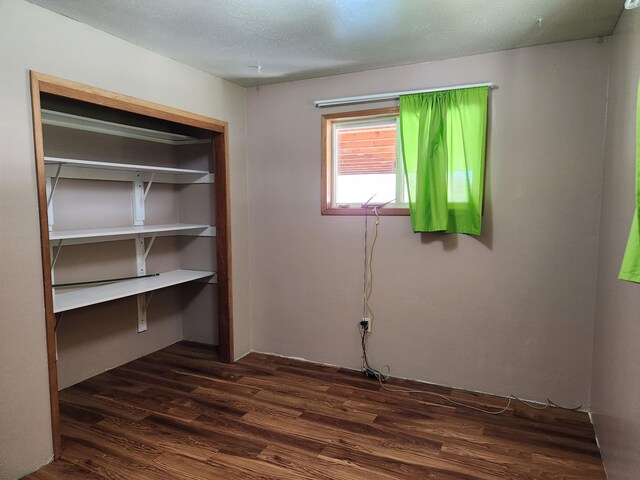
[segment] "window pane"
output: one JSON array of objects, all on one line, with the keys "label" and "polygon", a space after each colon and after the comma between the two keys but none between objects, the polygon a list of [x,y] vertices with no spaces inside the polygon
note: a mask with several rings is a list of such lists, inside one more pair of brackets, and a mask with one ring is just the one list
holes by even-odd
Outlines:
[{"label": "window pane", "polygon": [[335,131],[335,186],[337,204],[364,203],[373,196],[376,203],[383,203],[396,198],[396,120],[392,118],[371,120],[368,125],[362,122],[338,125]]},{"label": "window pane", "polygon": [[365,174],[363,175],[338,175],[336,185],[336,204],[360,204],[364,203],[373,197],[372,203],[384,203],[395,198],[396,184],[396,178],[395,174]]}]

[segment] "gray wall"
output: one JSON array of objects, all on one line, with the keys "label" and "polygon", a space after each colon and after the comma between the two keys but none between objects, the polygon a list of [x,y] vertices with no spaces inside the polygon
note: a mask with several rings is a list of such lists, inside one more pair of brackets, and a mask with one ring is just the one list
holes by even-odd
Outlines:
[{"label": "gray wall", "polygon": [[[0,479],[12,479],[35,469],[48,461],[52,454],[38,216],[28,70],[31,69],[216,118],[229,122],[232,228],[233,282],[236,356],[249,351],[248,211],[247,207],[245,93],[244,89],[21,0],[0,0],[0,89],[2,93],[0,124],[3,145],[0,154]],[[176,339],[175,324],[165,324],[164,340],[149,346],[152,350]],[[122,327],[117,321],[105,328],[105,336]],[[118,347],[122,353],[133,347],[131,342],[121,342]],[[72,342],[94,341],[68,337],[66,348],[73,348]],[[109,354],[99,342],[95,347],[98,354]],[[164,308],[160,302],[154,308]]]},{"label": "gray wall", "polygon": [[[633,209],[633,124],[635,89],[640,67],[637,52],[640,11],[625,12],[614,37],[606,146],[603,138],[609,45],[593,39],[256,88],[247,91],[249,169],[247,173],[244,90],[21,0],[0,0],[0,85],[2,89],[0,179],[0,479],[17,478],[49,460],[51,445],[33,146],[28,79],[29,68],[228,121],[230,129],[233,283],[236,357],[252,348],[358,368],[360,360],[356,323],[361,314],[363,220],[359,217],[320,217],[320,112],[312,107],[315,99],[490,80],[499,86],[492,92],[484,233],[479,237],[412,234],[408,218],[383,218],[375,257],[372,305],[376,313],[370,352],[376,365],[390,364],[394,375],[540,400],[550,397],[559,403],[588,405],[591,391],[596,425],[610,478],[617,480],[639,476],[639,330],[637,286],[615,280]],[[606,161],[602,213],[599,217],[603,147]],[[598,265],[596,335],[593,339],[597,259]],[[69,337],[69,348],[88,339]],[[595,349],[592,389],[590,385],[593,345]],[[603,226],[598,257],[598,222]],[[178,335],[171,323],[166,339]]]},{"label": "gray wall", "polygon": [[482,237],[412,233],[408,217],[383,217],[374,260],[374,285],[371,303],[376,315],[369,351],[375,365],[389,364],[393,375],[543,401],[547,398],[566,405],[589,404],[595,299],[597,244],[609,44],[593,39],[253,88],[247,91],[251,265],[252,349],[359,368],[360,354],[356,323],[362,315],[363,218],[320,216],[320,114],[353,108],[316,110],[312,102],[318,99],[487,81],[498,85],[491,95],[486,202]]},{"label": "gray wall", "polygon": [[592,392],[592,408],[594,421],[609,480],[640,479],[640,285],[621,281],[617,278],[634,210],[634,192],[636,125],[636,99],[640,70],[640,9],[624,12],[612,38],[612,47],[605,149],[605,161],[598,270],[597,299]]}]

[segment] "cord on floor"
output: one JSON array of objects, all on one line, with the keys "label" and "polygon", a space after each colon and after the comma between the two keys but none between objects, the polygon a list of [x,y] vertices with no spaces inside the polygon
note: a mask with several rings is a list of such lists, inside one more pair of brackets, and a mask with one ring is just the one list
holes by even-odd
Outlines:
[{"label": "cord on floor", "polygon": [[515,400],[530,408],[538,410],[543,410],[551,407],[555,407],[567,410],[578,410],[582,408],[581,404],[574,407],[563,407],[547,398],[546,403],[540,406],[527,401],[512,395],[507,396],[507,403],[505,407],[495,410],[488,410],[454,400],[445,395],[429,391],[403,388],[391,388],[384,384],[390,379],[390,367],[386,364],[384,368],[389,372],[385,375],[379,370],[371,366],[368,358],[367,349],[367,343],[368,333],[362,325],[359,325],[361,338],[362,356],[362,371],[368,378],[377,379],[382,389],[395,393],[416,393],[434,396],[443,399],[448,403],[456,406],[466,408],[489,415],[500,415],[506,412]]}]

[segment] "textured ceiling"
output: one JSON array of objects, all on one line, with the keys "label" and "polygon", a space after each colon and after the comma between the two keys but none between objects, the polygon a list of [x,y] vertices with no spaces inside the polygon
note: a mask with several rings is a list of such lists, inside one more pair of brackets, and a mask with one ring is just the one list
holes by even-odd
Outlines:
[{"label": "textured ceiling", "polygon": [[623,9],[624,0],[132,0],[29,0],[36,4],[168,57],[244,86],[251,86],[503,50],[525,46],[610,35]]}]

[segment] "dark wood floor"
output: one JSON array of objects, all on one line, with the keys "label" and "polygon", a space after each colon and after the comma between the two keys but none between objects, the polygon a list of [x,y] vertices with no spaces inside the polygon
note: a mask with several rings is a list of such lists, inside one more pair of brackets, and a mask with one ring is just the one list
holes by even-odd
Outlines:
[{"label": "dark wood floor", "polygon": [[519,404],[500,416],[491,416],[449,405],[425,392],[432,391],[484,407],[504,406],[505,399],[408,382],[393,381],[394,385],[420,389],[426,393],[403,394],[384,391],[377,382],[363,378],[357,372],[253,353],[232,366],[215,362],[214,352],[182,342],[61,391],[63,447],[61,458],[26,478],[37,480],[50,479],[275,479],[279,480],[322,479],[446,479],[578,479],[582,480],[606,478],[587,414],[551,408],[540,412]]}]

